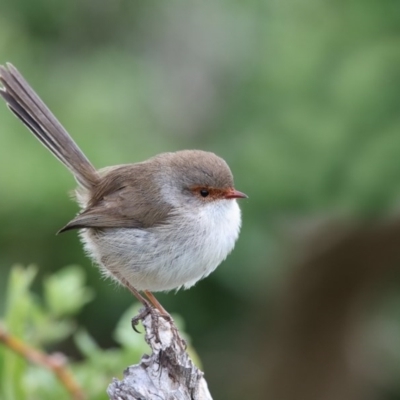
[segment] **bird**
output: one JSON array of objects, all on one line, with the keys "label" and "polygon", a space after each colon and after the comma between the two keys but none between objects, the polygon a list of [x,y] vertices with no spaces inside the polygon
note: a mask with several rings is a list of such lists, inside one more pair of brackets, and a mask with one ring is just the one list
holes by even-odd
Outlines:
[{"label": "bird", "polygon": [[9,108],[47,149],[72,173],[78,185],[74,195],[81,211],[59,231],[59,233],[77,229],[85,250],[104,275],[127,287],[146,307],[151,307],[148,301],[164,315],[168,314],[153,294],[153,292],[187,289],[214,271],[233,249],[238,238],[241,226],[241,212],[236,199],[248,198],[246,194],[235,189],[232,172],[225,160],[211,152],[199,150],[183,150],[158,154],[144,161],[96,169],[61,124],[20,73],[10,62],[0,66],[0,94]]}]

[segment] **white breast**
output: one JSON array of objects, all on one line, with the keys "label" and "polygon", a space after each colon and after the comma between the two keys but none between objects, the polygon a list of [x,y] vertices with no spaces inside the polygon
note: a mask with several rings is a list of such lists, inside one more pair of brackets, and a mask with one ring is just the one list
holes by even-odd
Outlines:
[{"label": "white breast", "polygon": [[197,212],[190,211],[180,212],[178,216],[173,217],[168,224],[148,229],[132,229],[122,228],[108,229],[101,232],[90,230],[83,230],[81,236],[88,252],[92,257],[102,268],[106,275],[114,276],[118,274],[126,279],[138,290],[165,291],[182,287],[189,288],[202,278],[210,274],[227,256],[231,252],[238,237],[241,224],[240,210],[236,200],[222,200],[203,205]]}]

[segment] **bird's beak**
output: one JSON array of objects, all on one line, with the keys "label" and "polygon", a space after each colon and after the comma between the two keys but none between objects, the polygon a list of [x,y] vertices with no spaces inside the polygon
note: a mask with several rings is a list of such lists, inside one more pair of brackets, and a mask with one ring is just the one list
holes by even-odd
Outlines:
[{"label": "bird's beak", "polygon": [[225,195],[225,199],[229,199],[244,198],[248,198],[248,196],[242,192],[239,191],[233,188],[232,189],[228,189]]}]

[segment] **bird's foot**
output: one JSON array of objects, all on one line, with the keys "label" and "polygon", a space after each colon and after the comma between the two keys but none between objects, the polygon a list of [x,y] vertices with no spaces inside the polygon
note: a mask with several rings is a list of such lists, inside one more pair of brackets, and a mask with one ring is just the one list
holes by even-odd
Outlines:
[{"label": "bird's foot", "polygon": [[160,321],[159,323],[160,318],[164,318],[171,326],[174,332],[178,330],[175,326],[173,319],[169,313],[165,312],[161,313],[158,309],[154,308],[151,304],[146,301],[143,308],[140,310],[139,314],[132,318],[131,322],[132,328],[135,332],[140,333],[137,329],[137,325],[147,317],[150,315],[151,319],[151,331],[155,336],[157,341],[160,342]]},{"label": "bird's foot", "polygon": [[131,323],[132,328],[135,332],[140,333],[137,329],[137,325],[138,325],[140,321],[142,321],[150,314],[153,321],[156,317],[155,316],[156,312],[154,308],[151,306],[149,302],[145,301],[144,306],[139,312],[139,314],[132,318]]}]

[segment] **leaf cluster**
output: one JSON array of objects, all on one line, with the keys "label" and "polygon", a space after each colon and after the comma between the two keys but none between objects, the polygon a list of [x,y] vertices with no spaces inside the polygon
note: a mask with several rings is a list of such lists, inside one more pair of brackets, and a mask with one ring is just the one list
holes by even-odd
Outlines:
[{"label": "leaf cluster", "polygon": [[[39,295],[32,290],[32,285],[37,274],[37,268],[33,266],[14,266],[9,276],[5,300],[5,310],[0,322],[5,331],[32,348],[51,353],[66,339],[72,338],[81,356],[68,361],[67,365],[89,399],[106,399],[106,388],[114,376],[121,373],[127,366],[137,361],[148,348],[142,336],[134,333],[130,326],[130,319],[137,311],[136,307],[131,307],[122,315],[113,335],[119,347],[103,350],[83,327],[78,325],[74,318],[94,296],[93,290],[85,286],[85,278],[83,270],[77,266],[69,266],[47,277],[43,283],[43,289]],[[23,357],[5,346],[0,346],[0,399],[14,400],[37,399],[66,399],[70,396],[53,373],[41,366],[33,364]]]}]

